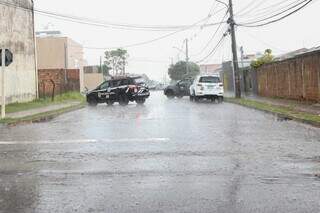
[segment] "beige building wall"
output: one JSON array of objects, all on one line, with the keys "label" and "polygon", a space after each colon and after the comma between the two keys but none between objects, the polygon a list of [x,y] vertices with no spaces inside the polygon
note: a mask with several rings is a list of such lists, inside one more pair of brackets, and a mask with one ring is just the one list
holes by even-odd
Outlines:
[{"label": "beige building wall", "polygon": [[219,68],[221,68],[221,64],[202,64],[204,65],[200,65],[200,70],[201,74],[219,74]]},{"label": "beige building wall", "polygon": [[83,47],[79,44],[71,39],[66,37],[46,37],[37,37],[37,55],[38,69],[80,69],[80,88],[82,92],[84,89],[84,79],[83,68],[86,64],[83,54]]},{"label": "beige building wall", "polygon": [[[6,68],[5,77],[5,87],[7,103],[31,101],[36,98],[37,88],[37,72],[35,58],[34,19],[33,13],[31,11],[33,4],[31,0],[5,0],[3,1],[9,5],[0,4],[0,12],[1,16],[0,21],[0,27],[1,31],[0,38],[0,48],[6,48],[12,50],[14,57],[13,62],[10,66]],[[21,9],[21,7],[26,7],[31,9],[29,10]],[[1,90],[2,86],[0,80],[0,97],[1,95]]]},{"label": "beige building wall", "polygon": [[96,88],[104,81],[103,74],[101,73],[85,73],[84,76],[84,86],[90,90],[92,90]]}]

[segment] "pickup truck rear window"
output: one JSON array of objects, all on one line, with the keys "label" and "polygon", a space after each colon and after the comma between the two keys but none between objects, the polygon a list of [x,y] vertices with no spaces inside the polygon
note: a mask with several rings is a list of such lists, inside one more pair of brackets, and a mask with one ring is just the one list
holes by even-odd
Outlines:
[{"label": "pickup truck rear window", "polygon": [[199,83],[220,83],[220,78],[218,77],[211,76],[207,76],[205,77],[201,77]]}]

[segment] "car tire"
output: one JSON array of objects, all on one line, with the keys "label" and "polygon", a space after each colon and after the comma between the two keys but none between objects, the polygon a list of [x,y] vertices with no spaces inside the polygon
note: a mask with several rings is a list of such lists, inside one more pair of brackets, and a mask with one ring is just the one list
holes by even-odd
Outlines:
[{"label": "car tire", "polygon": [[146,101],[146,99],[144,98],[138,98],[137,100],[136,98],[136,103],[139,105],[143,105]]},{"label": "car tire", "polygon": [[199,102],[200,100],[200,98],[196,96],[194,96],[194,100],[195,102]]},{"label": "car tire", "polygon": [[108,106],[112,106],[114,103],[114,101],[108,100],[107,99],[106,103]]},{"label": "car tire", "polygon": [[224,98],[220,96],[219,98],[218,96],[218,103],[223,103]]},{"label": "car tire", "polygon": [[177,96],[178,99],[182,99],[184,97],[182,96]]},{"label": "car tire", "polygon": [[174,93],[172,90],[170,90],[166,92],[166,95],[168,99],[174,99],[175,98]]},{"label": "car tire", "polygon": [[98,105],[98,103],[96,99],[94,98],[90,98],[88,101],[89,106],[94,107]]},{"label": "car tire", "polygon": [[120,106],[127,106],[129,103],[129,99],[127,95],[126,94],[122,94],[121,96],[120,94],[120,98],[119,102]]}]

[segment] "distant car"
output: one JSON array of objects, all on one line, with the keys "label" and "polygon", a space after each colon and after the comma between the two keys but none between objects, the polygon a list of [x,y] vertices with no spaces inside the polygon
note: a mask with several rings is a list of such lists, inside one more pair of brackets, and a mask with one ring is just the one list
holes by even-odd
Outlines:
[{"label": "distant car", "polygon": [[164,89],[164,94],[170,99],[177,97],[178,98],[182,98],[185,96],[190,96],[189,89],[192,83],[192,79],[185,79],[180,81],[179,81],[175,84],[174,85],[170,85]]},{"label": "distant car", "polygon": [[220,79],[219,76],[209,75],[201,75],[197,76],[190,88],[190,100],[193,101],[198,101],[201,99],[208,99],[213,101],[218,100],[220,103],[223,102],[224,95],[224,91],[223,84]]},{"label": "distant car", "polygon": [[105,103],[108,105],[112,105],[117,101],[121,106],[125,106],[129,104],[129,102],[135,102],[138,104],[144,104],[146,100],[150,95],[149,89],[144,82],[143,78],[138,76],[139,77],[119,77],[116,79],[106,81],[99,86],[95,89],[91,91],[86,94],[88,105],[95,106],[100,103]]}]

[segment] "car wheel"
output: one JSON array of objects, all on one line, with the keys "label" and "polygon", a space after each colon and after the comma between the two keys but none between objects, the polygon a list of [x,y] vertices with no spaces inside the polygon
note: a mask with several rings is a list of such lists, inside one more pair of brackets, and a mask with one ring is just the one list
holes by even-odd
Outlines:
[{"label": "car wheel", "polygon": [[120,96],[119,104],[122,106],[127,106],[129,103],[129,99],[127,95],[125,94],[124,94]]},{"label": "car wheel", "polygon": [[107,99],[106,103],[108,106],[112,106],[114,103],[114,101],[108,100]]},{"label": "car wheel", "polygon": [[218,97],[218,103],[222,103],[224,98],[222,97]]},{"label": "car wheel", "polygon": [[194,96],[190,95],[190,96],[189,98],[192,103],[194,100]]},{"label": "car wheel", "polygon": [[174,92],[170,90],[166,92],[166,95],[168,99],[172,99],[176,96],[174,96]]},{"label": "car wheel", "polygon": [[138,98],[136,101],[137,104],[139,105],[143,105],[145,103],[146,99],[144,98]]},{"label": "car wheel", "polygon": [[200,98],[196,96],[195,95],[194,100],[195,102],[199,102],[200,100]]},{"label": "car wheel", "polygon": [[90,106],[94,107],[98,105],[98,103],[96,99],[94,98],[90,98],[88,101],[89,106]]}]

